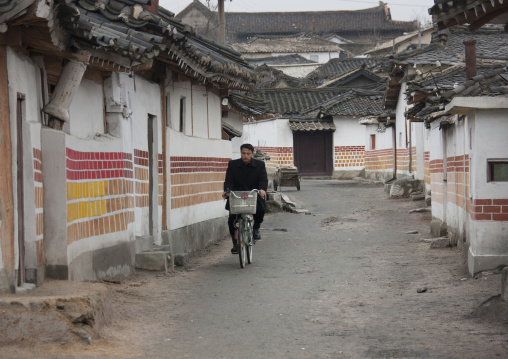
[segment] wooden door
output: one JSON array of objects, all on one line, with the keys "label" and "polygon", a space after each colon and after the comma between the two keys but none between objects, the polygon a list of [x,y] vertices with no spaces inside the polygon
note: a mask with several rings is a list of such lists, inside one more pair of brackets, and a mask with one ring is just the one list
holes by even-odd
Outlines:
[{"label": "wooden door", "polygon": [[301,175],[316,176],[327,176],[331,175],[333,154],[332,137],[333,132],[329,131],[317,131],[315,132],[294,132],[293,136],[294,144],[294,161]]}]

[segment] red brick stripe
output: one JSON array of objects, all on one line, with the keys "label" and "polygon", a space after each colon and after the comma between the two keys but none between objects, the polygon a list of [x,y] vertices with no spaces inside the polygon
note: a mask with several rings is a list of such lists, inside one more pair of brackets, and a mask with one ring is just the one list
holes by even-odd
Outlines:
[{"label": "red brick stripe", "polygon": [[350,152],[365,151],[365,146],[335,146],[335,152]]},{"label": "red brick stripe", "polygon": [[229,158],[201,157],[175,157],[170,157],[170,171],[172,174],[181,173],[212,172],[225,172],[228,166]]},{"label": "red brick stripe", "polygon": [[133,178],[132,154],[119,152],[83,152],[77,151],[67,148],[66,151],[67,158],[66,160],[67,180],[89,180],[98,179],[121,178]]},{"label": "red brick stripe", "polygon": [[503,221],[508,221],[508,199],[475,199],[471,201],[471,218],[474,220]]}]

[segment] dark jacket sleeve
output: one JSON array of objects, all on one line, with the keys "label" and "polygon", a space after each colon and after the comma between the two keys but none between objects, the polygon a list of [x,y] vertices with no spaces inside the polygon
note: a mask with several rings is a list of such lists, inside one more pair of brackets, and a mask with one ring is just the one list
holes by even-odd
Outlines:
[{"label": "dark jacket sleeve", "polygon": [[224,191],[228,190],[226,189],[232,190],[234,189],[233,184],[234,186],[233,179],[233,174],[232,161],[229,161],[228,166],[226,173],[224,184]]},{"label": "dark jacket sleeve", "polygon": [[267,191],[268,185],[268,180],[267,175],[266,166],[264,162],[260,161],[260,162],[262,165],[262,167],[260,173],[258,185],[258,189],[262,190]]}]

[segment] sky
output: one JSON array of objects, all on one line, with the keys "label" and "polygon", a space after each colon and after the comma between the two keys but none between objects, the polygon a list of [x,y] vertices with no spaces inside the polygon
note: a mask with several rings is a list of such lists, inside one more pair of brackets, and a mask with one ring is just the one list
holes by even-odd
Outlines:
[{"label": "sky", "polygon": [[[314,0],[310,1],[296,0],[225,0],[225,10],[232,12],[260,12],[303,11],[347,10],[356,10],[374,7],[379,5],[379,1],[365,0]],[[425,22],[430,22],[431,18],[428,14],[428,9],[434,5],[434,0],[397,0],[393,1],[383,0],[390,8],[393,20],[411,21],[416,19]],[[159,0],[159,4],[169,10],[175,13],[179,12],[192,2],[192,0]],[[216,4],[217,0],[211,0],[211,4]],[[201,0],[205,5],[207,0]]]}]

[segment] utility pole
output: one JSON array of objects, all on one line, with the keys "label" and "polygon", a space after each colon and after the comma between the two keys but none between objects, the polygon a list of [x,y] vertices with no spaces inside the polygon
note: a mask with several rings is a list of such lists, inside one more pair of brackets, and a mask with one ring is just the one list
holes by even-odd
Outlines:
[{"label": "utility pole", "polygon": [[226,39],[225,32],[225,19],[224,4],[224,0],[218,0],[218,8],[219,28],[219,37],[218,42],[223,45],[225,45],[225,37]]}]

